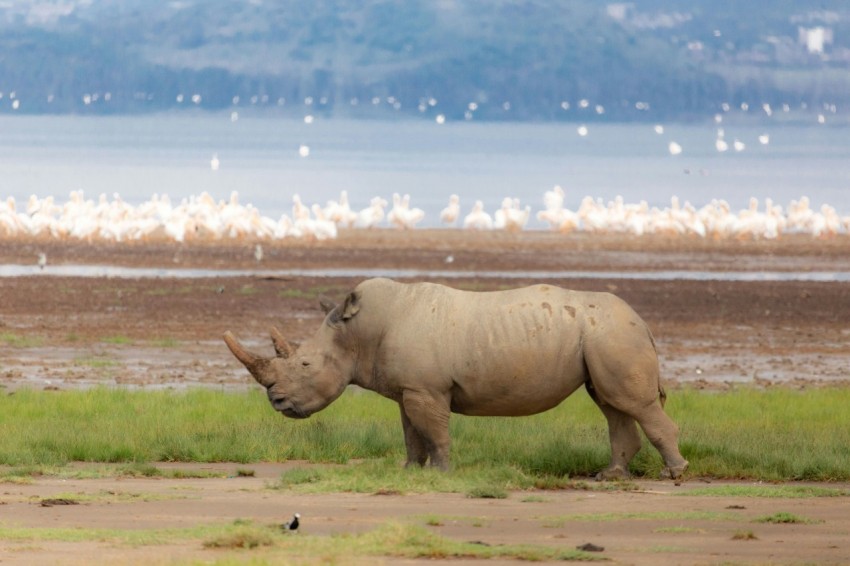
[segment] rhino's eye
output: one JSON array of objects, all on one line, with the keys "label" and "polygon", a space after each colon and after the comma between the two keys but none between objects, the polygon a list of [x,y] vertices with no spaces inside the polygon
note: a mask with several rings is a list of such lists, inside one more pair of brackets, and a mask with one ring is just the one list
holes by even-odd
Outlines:
[{"label": "rhino's eye", "polygon": [[302,365],[303,367],[307,367],[310,366],[310,362],[306,361],[302,361]]}]

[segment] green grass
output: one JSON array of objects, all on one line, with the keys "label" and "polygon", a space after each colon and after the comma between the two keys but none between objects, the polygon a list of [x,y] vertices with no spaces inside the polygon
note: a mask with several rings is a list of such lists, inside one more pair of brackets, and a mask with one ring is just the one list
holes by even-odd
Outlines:
[{"label": "green grass", "polygon": [[40,337],[21,336],[17,334],[6,332],[0,333],[0,342],[4,343],[5,345],[17,348],[30,348],[39,347],[44,344],[44,339]]},{"label": "green grass", "polygon": [[100,340],[105,343],[117,345],[125,345],[132,344],[132,339],[128,337],[121,335],[117,335],[115,336],[110,336],[104,337]]},{"label": "green grass", "polygon": [[755,522],[760,523],[783,524],[815,524],[823,521],[821,521],[810,519],[786,512],[778,512],[771,515],[757,518],[752,521]]},{"label": "green grass", "polygon": [[790,485],[764,485],[754,486],[729,485],[725,486],[698,488],[676,492],[676,495],[683,496],[739,497],[764,498],[801,498],[850,496],[850,490],[820,486]]},{"label": "green grass", "polygon": [[509,497],[507,491],[498,486],[487,485],[489,486],[476,486],[467,491],[466,495],[468,498],[483,499],[505,499]]},{"label": "green grass", "polygon": [[31,528],[0,526],[0,540],[17,543],[36,543],[48,541],[109,543],[114,545],[143,546],[170,544],[182,541],[199,540],[204,547],[226,550],[264,549],[256,558],[266,558],[272,563],[291,556],[316,557],[335,562],[354,556],[377,556],[438,559],[457,558],[482,559],[499,558],[509,560],[542,561],[547,560],[574,560],[589,561],[606,559],[581,551],[537,545],[485,545],[457,541],[441,536],[422,526],[390,522],[366,533],[322,536],[304,534],[292,535],[281,532],[277,526],[257,525],[250,521],[237,520],[226,525],[206,525],[189,528],[155,529]]},{"label": "green grass", "polygon": [[686,534],[701,533],[705,532],[704,530],[696,528],[691,527],[677,526],[672,527],[664,527],[653,529],[653,532],[658,533]]},{"label": "green grass", "polygon": [[341,301],[344,295],[350,291],[350,288],[336,285],[318,285],[305,290],[297,288],[286,288],[279,291],[278,297],[288,299],[303,299],[316,300],[325,295],[334,301]]},{"label": "green grass", "polygon": [[667,520],[684,521],[736,521],[741,520],[739,516],[730,513],[707,511],[672,512],[662,511],[656,512],[634,512],[579,514],[562,515],[543,518],[543,525],[548,528],[562,528],[571,522],[602,522],[629,521],[663,521]]},{"label": "green grass", "polygon": [[[404,450],[397,405],[370,392],[350,391],[324,411],[304,421],[287,420],[273,411],[259,387],[240,394],[198,388],[183,392],[100,389],[51,392],[24,390],[0,397],[0,466],[62,466],[70,462],[137,463],[168,461],[244,463],[293,460],[354,465],[298,469],[283,476],[279,486],[305,491],[342,490],[372,492],[454,491],[579,488],[586,484],[569,478],[591,476],[608,463],[609,449],[605,420],[586,395],[579,393],[548,413],[524,418],[495,418],[451,417],[453,471],[447,475],[431,470],[403,470]],[[850,389],[834,388],[801,392],[788,389],[755,390],[743,389],[714,394],[688,390],[671,392],[667,409],[681,429],[681,451],[691,462],[690,474],[718,478],[776,481],[850,481]],[[845,495],[796,485],[774,491],[772,486],[730,487],[720,495],[799,497]],[[647,442],[632,464],[632,474],[656,478],[662,466],[659,454]],[[628,482],[613,489],[633,489]]]}]

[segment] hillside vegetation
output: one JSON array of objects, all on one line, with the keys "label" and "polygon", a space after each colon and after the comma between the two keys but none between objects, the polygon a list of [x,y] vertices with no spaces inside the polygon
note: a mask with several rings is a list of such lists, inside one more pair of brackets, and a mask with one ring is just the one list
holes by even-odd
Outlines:
[{"label": "hillside vegetation", "polygon": [[[314,1],[162,0],[82,1],[13,0],[0,6],[0,112],[140,112],[184,106],[212,109],[261,105],[291,112],[309,107],[315,113],[370,116],[382,112],[490,119],[650,119],[704,115],[727,103],[814,105],[846,103],[850,92],[850,6],[837,0],[813,3],[785,0],[759,5],[727,1],[642,0],[621,4],[582,0],[555,2],[544,0],[320,0]],[[800,29],[825,29],[823,51],[812,52],[802,39]]]}]

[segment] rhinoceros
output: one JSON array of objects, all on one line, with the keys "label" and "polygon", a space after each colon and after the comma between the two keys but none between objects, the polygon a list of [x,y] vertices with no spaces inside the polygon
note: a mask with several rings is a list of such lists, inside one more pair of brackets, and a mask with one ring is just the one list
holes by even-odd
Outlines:
[{"label": "rhinoceros", "polygon": [[430,465],[447,470],[450,459],[449,414],[488,416],[524,416],[552,409],[583,384],[608,421],[612,457],[609,466],[598,474],[597,479],[627,478],[629,462],[642,446],[636,421],[664,459],[663,477],[680,478],[689,464],[678,451],[678,428],[662,409],[666,396],[660,381],[655,342],[645,322],[622,300],[611,293],[574,291],[544,284],[493,292],[464,291],[433,283],[402,283],[381,277],[363,281],[338,305],[322,300],[325,317],[316,333],[299,346],[288,343],[274,327],[271,336],[276,355],[268,358],[246,350],[229,330],[223,335],[228,348],[266,390],[272,407],[289,418],[306,418],[330,405],[351,383],[380,394],[399,404],[407,455],[407,465]]}]

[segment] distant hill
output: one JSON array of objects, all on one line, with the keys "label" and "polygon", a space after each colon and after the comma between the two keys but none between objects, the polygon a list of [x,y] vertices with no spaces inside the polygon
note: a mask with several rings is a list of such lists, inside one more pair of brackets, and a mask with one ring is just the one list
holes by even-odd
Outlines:
[{"label": "distant hill", "polygon": [[9,0],[0,4],[0,113],[124,113],[195,107],[211,110],[265,106],[279,111],[361,116],[443,114],[450,118],[532,120],[628,120],[703,117],[727,102],[735,106],[844,104],[850,102],[850,4],[842,0],[799,1],[781,0],[755,4],[729,0],[637,0],[629,2],[530,0],[240,0]]}]

